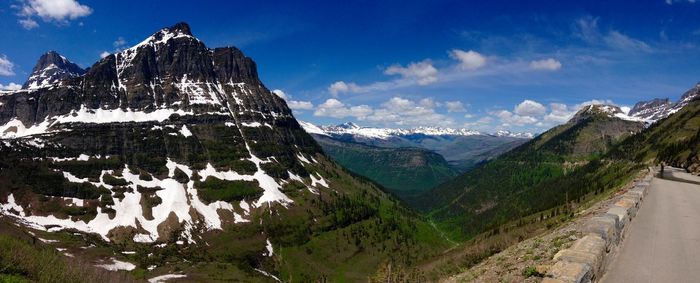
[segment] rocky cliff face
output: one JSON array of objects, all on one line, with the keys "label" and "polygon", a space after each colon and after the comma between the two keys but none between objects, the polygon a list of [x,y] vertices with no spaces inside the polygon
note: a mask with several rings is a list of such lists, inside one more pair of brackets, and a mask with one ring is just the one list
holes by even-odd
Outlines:
[{"label": "rocky cliff face", "polygon": [[59,83],[60,81],[80,76],[86,72],[77,65],[71,62],[61,55],[54,51],[49,51],[41,56],[34,68],[29,78],[23,86],[23,89],[36,89],[50,86]]},{"label": "rocky cliff face", "polygon": [[685,92],[677,102],[671,102],[668,98],[662,99],[657,98],[647,101],[638,102],[628,114],[629,116],[643,120],[649,123],[654,123],[659,120],[663,119],[674,113],[679,111],[691,102],[698,99],[700,92],[700,84],[697,85]]},{"label": "rocky cliff face", "polygon": [[[299,126],[284,101],[269,91],[259,80],[255,63],[234,47],[210,49],[192,35],[188,24],[181,23],[157,32],[135,46],[102,59],[81,76],[70,75],[60,83],[37,88],[33,80],[30,89],[0,95],[0,152],[4,158],[0,165],[0,181],[11,185],[0,192],[0,202],[18,205],[11,213],[38,227],[57,227],[99,234],[106,240],[130,240],[147,243],[162,240],[172,231],[183,230],[181,236],[192,242],[195,229],[221,229],[225,218],[244,223],[251,208],[276,205],[286,206],[295,202],[283,192],[283,185],[293,181],[309,187],[310,192],[327,183],[320,174],[311,176],[304,166],[319,162],[314,158],[323,158],[319,147]],[[46,196],[63,199],[69,198],[83,205],[83,214],[69,215],[34,202]],[[44,70],[46,65],[78,71],[64,58],[51,52],[41,58],[36,70]],[[150,208],[143,204],[143,199],[154,199]],[[207,181],[220,180],[215,189]],[[24,172],[13,172],[12,166]],[[62,59],[65,65],[55,64]]]}]

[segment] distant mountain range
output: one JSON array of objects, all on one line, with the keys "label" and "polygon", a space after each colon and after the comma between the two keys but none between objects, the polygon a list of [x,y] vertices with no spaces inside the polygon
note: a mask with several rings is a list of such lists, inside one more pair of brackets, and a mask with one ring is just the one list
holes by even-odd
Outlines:
[{"label": "distant mountain range", "polygon": [[362,127],[354,123],[349,122],[333,126],[317,126],[307,122],[300,122],[301,126],[316,140],[331,158],[352,171],[374,180],[405,200],[448,180],[460,173],[466,172],[478,164],[493,158],[525,142],[532,137],[532,133],[514,133],[503,131],[491,134],[484,134],[475,130],[432,127],[422,127],[406,129]]},{"label": "distant mountain range", "polygon": [[437,136],[471,136],[484,135],[500,137],[527,138],[532,138],[534,134],[526,132],[519,133],[502,130],[492,133],[484,133],[474,130],[463,128],[429,127],[401,128],[387,128],[365,127],[360,126],[352,122],[348,122],[337,125],[320,126],[314,125],[308,122],[300,122],[300,123],[308,133],[333,136],[347,135],[351,135],[358,139],[362,138],[373,139],[389,139],[393,137],[402,137],[414,135]]}]

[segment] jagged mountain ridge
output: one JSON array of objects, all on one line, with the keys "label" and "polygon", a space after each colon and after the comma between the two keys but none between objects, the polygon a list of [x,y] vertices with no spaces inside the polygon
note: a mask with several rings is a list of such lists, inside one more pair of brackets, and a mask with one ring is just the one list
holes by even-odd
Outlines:
[{"label": "jagged mountain ridge", "polygon": [[641,119],[649,123],[654,123],[669,116],[670,115],[679,111],[691,102],[698,99],[700,92],[700,82],[682,95],[678,101],[672,103],[668,98],[662,99],[658,98],[647,101],[638,102],[629,112],[629,116]]},{"label": "jagged mountain ridge", "polygon": [[[192,163],[204,148],[183,144],[168,148],[166,139],[155,143],[166,143],[165,147],[154,147],[146,142],[135,141],[131,144],[119,144],[114,141],[127,141],[133,133],[128,133],[137,129],[142,136],[154,131],[185,138],[195,135],[204,139],[226,139],[241,146],[232,149],[227,158],[241,158],[223,167],[224,162],[198,165],[207,167],[198,173],[206,179],[207,174],[223,174],[217,170],[230,169],[240,164],[257,169],[258,176],[234,176],[233,179],[256,180],[264,191],[255,205],[259,206],[266,202],[292,203],[291,199],[280,192],[281,185],[261,168],[272,162],[271,157],[290,171],[276,173],[274,177],[287,179],[290,175],[308,177],[300,160],[308,160],[321,151],[314,142],[304,134],[284,102],[264,87],[258,78],[255,63],[234,47],[210,49],[192,35],[188,25],[182,23],[157,32],[136,46],[106,57],[98,62],[84,75],[66,80],[61,84],[35,89],[22,90],[0,96],[0,130],[5,138],[25,137],[6,141],[2,149],[8,151],[24,146],[42,148],[46,151],[56,150],[54,160],[100,159],[118,156],[122,159],[133,159],[137,152],[160,154],[172,176],[175,168],[189,172],[190,178],[194,170],[182,162]],[[211,123],[233,130],[225,137],[210,128]],[[260,148],[279,142],[289,145],[261,154]],[[140,241],[156,241],[159,237],[155,230],[151,230],[149,237],[135,235]],[[81,177],[69,177],[71,173],[63,173],[70,182],[80,182]],[[96,232],[96,224],[82,228],[88,232]],[[93,183],[97,186],[111,187],[103,181]],[[99,233],[107,239],[109,231],[104,230]],[[189,218],[180,214],[181,220]]]},{"label": "jagged mountain ridge", "polygon": [[[120,255],[119,247],[131,247],[147,260],[137,262],[142,270],[156,265],[155,272],[170,270],[167,262],[156,262],[167,256],[150,257],[149,253],[162,254],[169,245],[179,247],[166,256],[178,255],[175,262],[196,262],[199,267],[185,270],[205,279],[256,281],[269,277],[318,279],[357,261],[371,263],[363,266],[353,265],[356,272],[341,277],[356,281],[369,275],[385,260],[394,256],[388,253],[371,254],[359,248],[386,245],[396,247],[386,250],[405,255],[400,261],[412,260],[442,244],[436,242],[426,245],[412,235],[417,226],[429,235],[432,230],[374,184],[353,176],[327,159],[318,145],[299,125],[284,101],[269,91],[259,79],[255,62],[235,47],[210,49],[193,36],[188,25],[182,23],[159,31],[133,47],[106,57],[95,63],[85,74],[46,87],[1,93],[0,103],[0,213],[17,221],[35,233],[79,232],[84,238],[115,242],[113,254]],[[348,229],[372,232],[376,228],[412,244],[401,246],[384,238],[360,239],[361,235],[344,233]],[[321,251],[309,255],[303,245],[334,246],[341,242],[345,245],[329,259]],[[227,267],[226,274],[217,273],[200,267],[207,264]],[[284,247],[285,257],[277,257],[278,247]]]},{"label": "jagged mountain ridge", "polygon": [[55,51],[49,51],[41,56],[31,73],[28,79],[22,86],[23,89],[36,89],[50,86],[59,83],[60,81],[80,76],[84,74],[85,70],[80,67]]},{"label": "jagged mountain ridge", "polygon": [[301,125],[310,133],[325,135],[352,135],[358,138],[389,139],[393,137],[397,137],[415,135],[438,136],[463,136],[486,135],[501,137],[526,138],[532,138],[534,134],[526,132],[522,132],[498,131],[490,134],[486,134],[478,131],[464,128],[430,127],[400,128],[386,128],[364,127],[358,125],[352,122],[348,122],[337,125],[316,126],[311,123],[301,121]]}]

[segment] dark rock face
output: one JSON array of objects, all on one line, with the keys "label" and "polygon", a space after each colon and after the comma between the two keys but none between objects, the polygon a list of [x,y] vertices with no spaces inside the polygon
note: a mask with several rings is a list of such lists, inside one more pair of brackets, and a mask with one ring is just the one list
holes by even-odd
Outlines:
[{"label": "dark rock face", "polygon": [[628,115],[646,120],[655,121],[664,118],[669,115],[669,111],[673,108],[674,104],[670,102],[669,98],[663,99],[657,99],[652,100],[639,102],[635,104],[635,105]]},{"label": "dark rock face", "polygon": [[66,79],[77,77],[85,73],[85,71],[77,65],[69,61],[64,57],[54,51],[49,51],[40,57],[29,78],[23,85],[23,89],[33,89],[52,85]]},{"label": "dark rock face", "polygon": [[188,24],[180,23],[171,27],[162,29],[135,46],[102,59],[85,72],[56,53],[50,52],[43,56],[35,70],[54,65],[65,71],[62,83],[46,87],[26,89],[0,95],[0,140],[15,141],[26,146],[25,141],[35,139],[46,146],[32,150],[15,150],[16,146],[0,146],[0,151],[6,159],[43,160],[49,157],[110,156],[111,163],[133,166],[160,175],[168,159],[201,170],[209,163],[218,170],[232,170],[241,174],[254,174],[256,166],[250,159],[261,158],[261,171],[281,182],[292,174],[303,177],[310,176],[298,156],[323,154],[320,147],[298,124],[284,100],[268,90],[259,79],[255,62],[235,47],[210,49],[193,36]]},{"label": "dark rock face", "polygon": [[700,98],[700,82],[692,88],[684,93],[677,102],[671,102],[668,98],[664,99],[655,99],[647,101],[638,102],[630,112],[629,116],[640,118],[650,122],[655,122],[661,119],[668,117],[669,115],[678,111],[690,103]]}]

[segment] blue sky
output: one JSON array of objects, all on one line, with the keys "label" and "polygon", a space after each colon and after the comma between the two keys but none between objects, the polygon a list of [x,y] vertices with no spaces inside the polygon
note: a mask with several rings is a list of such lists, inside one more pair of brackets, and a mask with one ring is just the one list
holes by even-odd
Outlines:
[{"label": "blue sky", "polygon": [[134,45],[160,28],[182,21],[188,22],[194,34],[210,47],[232,45],[240,48],[257,62],[261,78],[269,88],[281,91],[299,119],[321,124],[354,121],[362,125],[398,127],[429,126],[466,127],[486,131],[505,129],[540,132],[567,119],[583,102],[600,101],[631,107],[637,101],[660,97],[675,99],[700,80],[700,3],[686,0],[602,1],[227,1],[105,1],[72,0],[1,0],[0,10],[0,85],[23,84],[40,54],[54,49],[85,68],[99,60],[101,54]]}]

